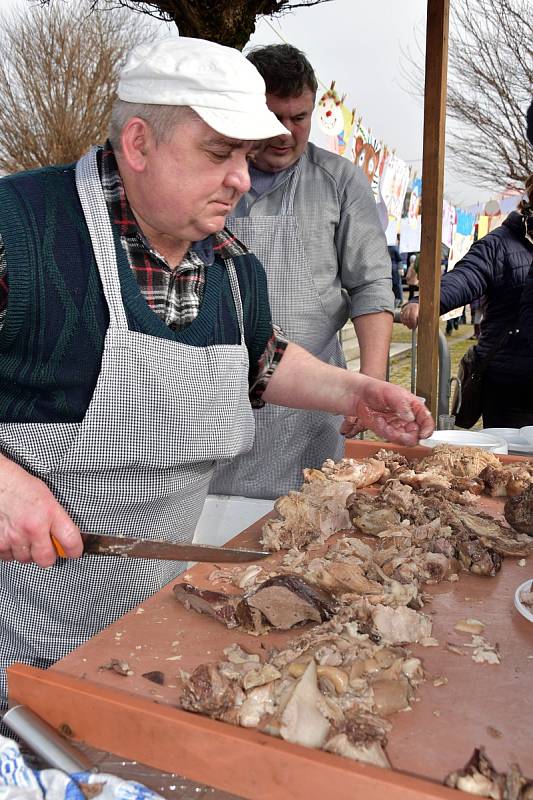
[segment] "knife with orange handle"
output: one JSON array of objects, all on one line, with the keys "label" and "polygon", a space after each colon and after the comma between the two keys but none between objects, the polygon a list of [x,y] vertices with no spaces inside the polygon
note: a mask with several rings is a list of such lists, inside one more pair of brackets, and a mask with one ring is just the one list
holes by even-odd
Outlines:
[{"label": "knife with orange handle", "polygon": [[[131,537],[86,533],[81,533],[84,547],[84,554],[121,557],[122,558],[136,558],[181,561],[218,562],[250,562],[270,556],[271,552],[234,548],[218,547],[207,545],[172,543],[155,540]],[[55,536],[51,535],[52,542],[59,557],[67,557],[64,549]]]}]

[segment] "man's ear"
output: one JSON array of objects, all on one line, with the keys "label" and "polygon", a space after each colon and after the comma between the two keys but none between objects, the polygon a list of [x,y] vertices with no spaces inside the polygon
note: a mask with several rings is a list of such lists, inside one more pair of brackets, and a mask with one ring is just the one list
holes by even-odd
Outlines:
[{"label": "man's ear", "polygon": [[147,122],[139,117],[131,117],[124,126],[121,133],[121,154],[123,159],[131,170],[139,173],[144,171],[146,164],[146,159],[150,148],[154,146],[154,141],[151,129]]}]

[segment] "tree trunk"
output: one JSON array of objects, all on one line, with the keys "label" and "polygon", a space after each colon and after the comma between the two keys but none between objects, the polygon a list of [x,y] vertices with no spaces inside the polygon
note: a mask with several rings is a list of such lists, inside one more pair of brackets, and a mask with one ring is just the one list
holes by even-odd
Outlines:
[{"label": "tree trunk", "polygon": [[158,0],[152,3],[145,0],[129,0],[121,4],[145,10],[149,7],[154,16],[165,16],[173,20],[182,36],[205,39],[242,50],[255,29],[256,17],[260,15],[270,15],[280,10],[287,5],[287,0],[235,0]]}]

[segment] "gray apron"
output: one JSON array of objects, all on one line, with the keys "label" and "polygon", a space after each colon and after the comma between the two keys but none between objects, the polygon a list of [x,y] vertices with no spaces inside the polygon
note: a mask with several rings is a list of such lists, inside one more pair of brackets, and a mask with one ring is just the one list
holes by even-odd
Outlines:
[{"label": "gray apron", "polygon": [[[112,231],[93,150],[81,159],[76,170],[77,187],[91,238],[110,316],[99,377],[88,410],[80,424],[0,424],[0,451],[44,481],[82,531],[139,536],[174,542],[191,541],[216,460],[232,457],[249,449],[253,441],[254,423],[248,396],[248,356],[244,341],[243,315],[235,267],[231,261],[227,262],[241,335],[241,345],[195,347],[129,330],[122,301]],[[0,622],[0,692],[5,695],[5,667],[16,660],[46,668],[168,583],[185,567],[182,563],[87,556],[74,560],[59,560],[50,570],[16,562],[1,562],[2,612]]]},{"label": "gray apron", "polygon": [[[280,215],[274,216],[253,216],[228,219],[227,226],[261,260],[267,275],[273,323],[281,327],[290,340],[303,347],[325,362],[342,367],[346,366],[335,323],[326,312],[315,285],[309,260],[300,234],[298,220],[294,213],[294,199],[301,167],[301,159],[285,184]],[[255,412],[256,434],[253,450],[230,463],[218,465],[210,487],[210,493],[236,495],[258,498],[276,498],[292,489],[299,489],[303,481],[302,472],[303,467],[320,467],[326,458],[342,458],[345,443],[338,431],[343,418],[323,412],[294,410],[268,404]]]}]

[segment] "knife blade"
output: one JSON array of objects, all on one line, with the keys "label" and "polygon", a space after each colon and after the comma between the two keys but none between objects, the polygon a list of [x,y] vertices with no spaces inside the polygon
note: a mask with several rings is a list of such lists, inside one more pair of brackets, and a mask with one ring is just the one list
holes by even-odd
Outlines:
[{"label": "knife blade", "polygon": [[[270,555],[270,552],[233,548],[219,547],[207,545],[172,543],[157,540],[89,533],[81,533],[84,546],[84,554],[93,554],[126,558],[138,558],[179,561],[218,562],[246,562],[258,560]],[[61,557],[66,555],[58,540],[51,536],[57,554]]]}]

